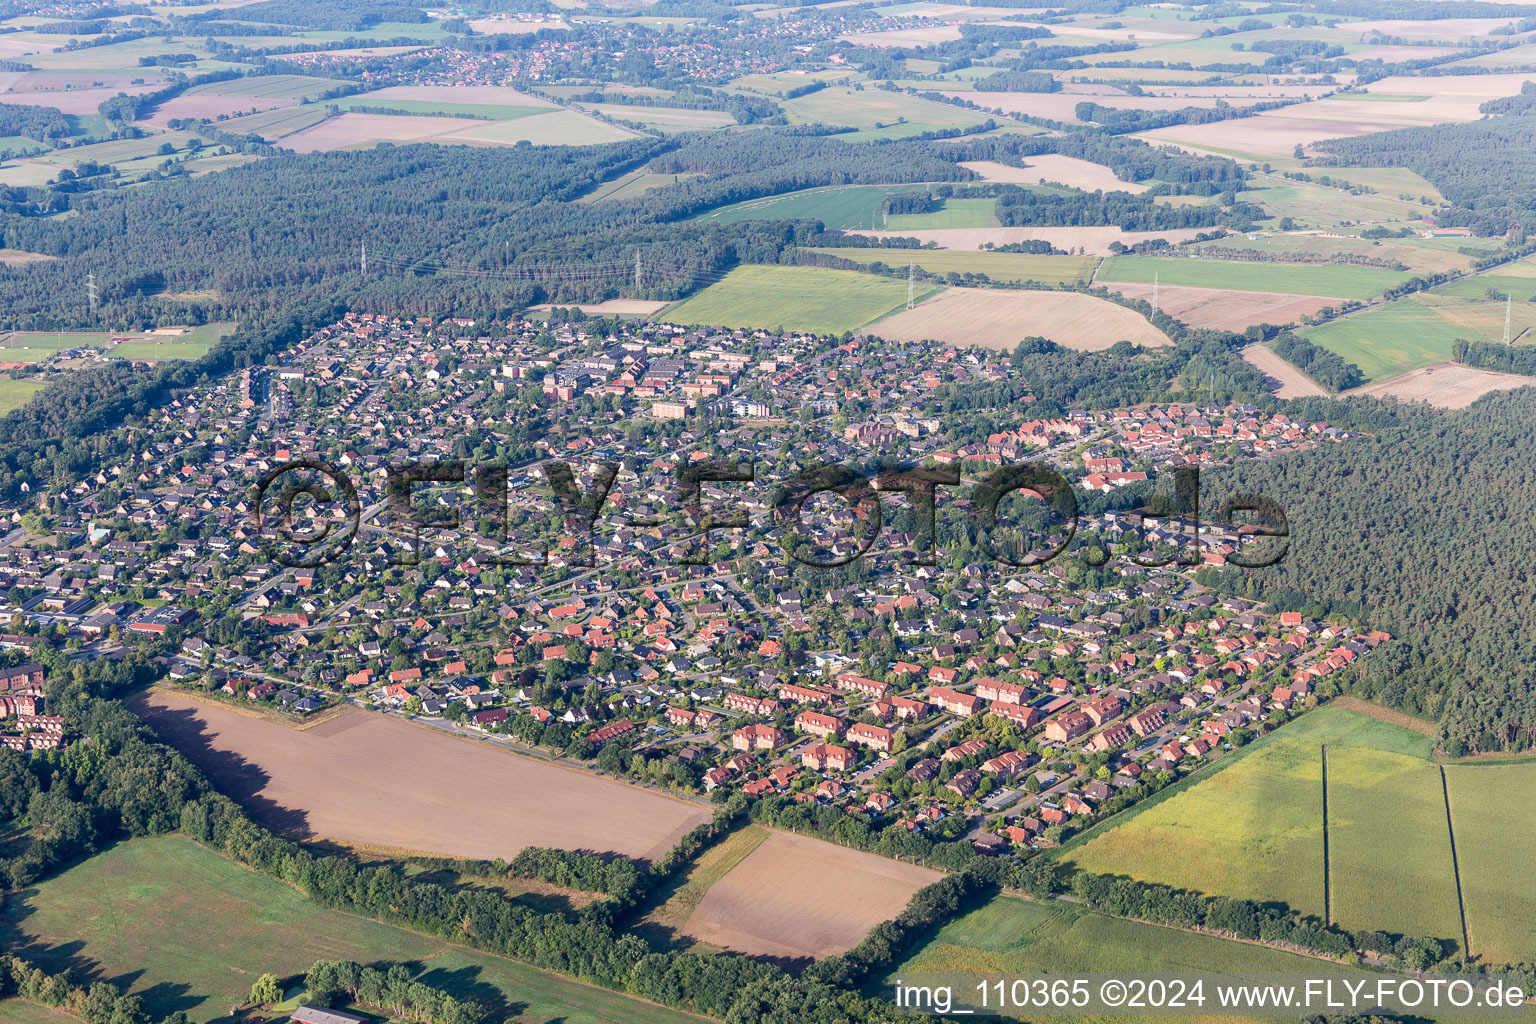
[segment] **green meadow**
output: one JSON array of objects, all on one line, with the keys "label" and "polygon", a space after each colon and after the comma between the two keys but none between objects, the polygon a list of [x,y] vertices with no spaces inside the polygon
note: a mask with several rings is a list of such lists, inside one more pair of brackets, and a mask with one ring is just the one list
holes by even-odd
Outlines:
[{"label": "green meadow", "polygon": [[[663,312],[659,317],[671,323],[739,328],[773,328],[834,334],[858,329],[906,305],[907,282],[860,272],[817,268],[749,265],[734,268],[723,279]],[[919,300],[939,289],[931,284],[916,289]]]},{"label": "green meadow", "polygon": [[[0,918],[0,948],[16,949],[52,972],[69,966],[80,976],[118,979],[142,997],[152,1020],[181,1009],[198,1024],[224,1016],[231,1004],[243,1002],[256,978],[267,971],[284,978],[303,973],[317,958],[414,963],[421,980],[491,1005],[490,1020],[537,1024],[558,1020],[571,1024],[680,1024],[698,1019],[507,960],[317,906],[292,887],[260,875],[176,835],[122,843],[8,899]],[[50,1024],[49,1020],[25,1009],[15,1024]]]}]

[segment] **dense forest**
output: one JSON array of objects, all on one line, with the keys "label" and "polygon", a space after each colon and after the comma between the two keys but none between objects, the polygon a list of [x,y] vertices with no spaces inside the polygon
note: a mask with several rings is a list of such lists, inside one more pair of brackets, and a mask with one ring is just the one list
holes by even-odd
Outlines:
[{"label": "dense forest", "polygon": [[[0,269],[0,304],[9,311],[2,326],[36,331],[89,326],[131,330],[164,321],[197,322],[353,294],[363,303],[405,310],[503,314],[532,303],[592,301],[632,293],[635,252],[646,264],[643,298],[675,299],[738,262],[778,262],[793,246],[810,244],[820,229],[813,221],[716,223],[689,220],[721,205],[807,188],[862,183],[975,181],[957,159],[999,159],[1018,166],[1034,155],[1056,152],[1106,163],[1127,181],[1156,177],[1176,188],[1214,191],[1242,180],[1233,161],[1161,151],[1130,139],[1001,137],[944,145],[920,139],[861,145],[805,127],[651,139],[587,148],[383,146],[365,153],[332,152],[262,160],[207,176],[159,183],[153,189],[104,189],[32,198],[39,189],[7,189],[0,198],[63,200],[77,215],[60,219],[0,213],[6,245],[62,259]],[[1005,224],[1115,224],[1131,230],[1245,224],[1257,211],[1248,207],[1167,206],[1129,195],[1061,197],[1010,190],[998,208]],[[659,174],[696,175],[628,200],[597,205],[574,202],[604,182],[642,165]],[[94,272],[101,301],[99,318],[90,315],[83,281]],[[165,296],[212,292],[218,297],[187,302]],[[360,259],[366,243],[373,273],[364,278]],[[429,242],[420,233],[423,215],[434,225]],[[251,195],[278,197],[253,205]]]},{"label": "dense forest", "polygon": [[1503,234],[1517,223],[1531,224],[1536,217],[1536,164],[1530,157],[1536,146],[1536,114],[1510,114],[1462,124],[1443,124],[1333,140],[1317,145],[1330,156],[1317,162],[1325,166],[1402,166],[1414,171],[1434,185],[1452,205],[1438,213],[1438,223],[1448,226],[1468,226],[1481,235]]},{"label": "dense forest", "polygon": [[41,142],[48,141],[69,135],[72,130],[70,123],[63,113],[55,107],[4,103],[0,103],[0,136],[9,137],[23,136]]},{"label": "dense forest", "polygon": [[1316,382],[1336,392],[1350,389],[1364,383],[1365,378],[1359,367],[1333,352],[1290,332],[1282,332],[1275,340],[1274,349],[1277,355],[1303,370]]},{"label": "dense forest", "polygon": [[[1291,524],[1290,553],[1275,569],[1203,571],[1202,578],[1225,589],[1275,601],[1278,608],[1341,614],[1392,632],[1400,641],[1373,654],[1355,692],[1380,698],[1397,708],[1440,719],[1442,744],[1452,753],[1536,747],[1536,691],[1526,673],[1536,658],[1536,538],[1528,523],[1536,504],[1536,472],[1525,453],[1536,430],[1536,390],[1522,389],[1485,398],[1466,409],[1445,413],[1388,404],[1375,407],[1375,438],[1323,447],[1285,459],[1244,461],[1221,475],[1222,488],[1266,494],[1281,503]],[[1217,481],[1211,480],[1210,501],[1219,501]]]}]

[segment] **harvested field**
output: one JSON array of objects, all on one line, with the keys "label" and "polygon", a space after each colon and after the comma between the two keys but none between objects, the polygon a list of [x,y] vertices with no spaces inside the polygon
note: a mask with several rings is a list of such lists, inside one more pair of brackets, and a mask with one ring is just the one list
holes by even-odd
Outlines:
[{"label": "harvested field", "polygon": [[882,90],[855,91],[838,87],[828,88],[785,101],[783,107],[791,123],[822,123],[867,129],[900,124],[931,126],[973,126],[986,118],[977,112],[914,96]]},{"label": "harvested field", "polygon": [[55,256],[16,249],[6,248],[0,248],[0,264],[12,266],[18,266],[41,262],[51,262],[60,258]]},{"label": "harvested field", "polygon": [[722,127],[736,123],[734,118],[728,113],[720,111],[618,104],[600,104],[590,108],[604,115],[619,120],[637,122],[664,128],[685,129],[701,129]]},{"label": "harvested field", "polygon": [[1327,391],[1316,383],[1301,370],[1261,344],[1254,344],[1244,348],[1241,353],[1243,359],[1263,372],[1275,386],[1272,391],[1280,398],[1292,398],[1327,395]]},{"label": "harvested field", "polygon": [[858,944],[874,925],[893,918],[905,908],[912,894],[942,877],[942,873],[789,833],[774,832],[706,893],[684,927],[684,932],[700,942],[749,954],[793,959],[816,958],[842,953]]},{"label": "harvested field", "polygon": [[[1051,119],[1067,123],[1084,123],[1076,115],[1076,105],[1088,99],[1082,95],[1069,93],[985,92],[944,90],[945,95],[967,99],[987,108]],[[1161,111],[1195,107],[1214,108],[1219,97],[1211,96],[1184,98],[1169,96],[1151,96],[1133,97],[1121,93],[1094,97],[1092,101],[1104,106],[1124,110]]]},{"label": "harvested field", "polygon": [[4,102],[18,105],[52,107],[70,115],[96,115],[102,102],[123,92],[136,95],[151,91],[159,87],[158,83],[135,86],[130,85],[118,88],[92,88],[72,89],[65,91],[4,93],[0,97]]},{"label": "harvested field", "polygon": [[874,237],[915,237],[922,243],[933,241],[940,249],[977,250],[985,243],[1000,245],[1032,240],[1046,240],[1059,249],[1066,250],[1081,248],[1088,254],[1106,256],[1111,255],[1110,243],[1117,240],[1128,247],[1149,239],[1160,238],[1174,244],[1195,237],[1202,229],[1192,228],[1161,231],[1126,231],[1114,226],[1031,226],[1033,227],[955,228],[897,231],[852,231]]},{"label": "harvested field", "polygon": [[1138,193],[1145,191],[1147,186],[1121,180],[1107,166],[1080,159],[1053,154],[1027,157],[1024,168],[1015,167],[992,161],[969,161],[960,163],[986,180],[1020,184],[1057,183],[1088,191],[1102,190],[1109,191],[1117,190]]},{"label": "harvested field", "polygon": [[270,142],[295,134],[325,120],[327,116],[325,108],[314,103],[300,107],[283,107],[222,122],[218,126],[221,131],[237,134],[251,134]]},{"label": "harvested field", "polygon": [[1114,257],[1103,264],[1097,277],[1097,283],[1138,283],[1221,288],[1225,290],[1264,291],[1306,296],[1323,296],[1339,299],[1369,299],[1406,280],[1406,274],[1382,268],[1291,263],[1270,263],[1134,255]]},{"label": "harvested field", "polygon": [[475,127],[431,140],[444,143],[453,142],[512,145],[525,140],[534,145],[588,145],[622,141],[642,136],[635,132],[606,123],[571,110],[559,109],[547,113],[518,118],[508,121],[487,122],[483,121],[471,122]]},{"label": "harvested field", "polygon": [[1027,336],[1044,336],[1067,348],[1085,351],[1105,350],[1121,340],[1148,346],[1168,345],[1168,338],[1137,313],[1115,303],[1074,292],[996,290],[953,287],[909,310],[900,311],[868,328],[866,332],[895,341],[934,340],[961,347],[979,345],[987,348],[1012,350]]},{"label": "harvested field", "polygon": [[[1158,308],[1191,326],[1240,331],[1251,324],[1262,323],[1284,324],[1297,321],[1303,314],[1311,314],[1324,307],[1336,304],[1337,300],[1322,296],[1182,286],[1160,286],[1157,290]],[[1106,286],[1128,297],[1151,300],[1154,287],[1144,283],[1114,283]]]},{"label": "harvested field", "polygon": [[1405,402],[1422,401],[1439,408],[1452,409],[1463,408],[1487,394],[1536,384],[1536,377],[1502,373],[1450,363],[1442,363],[1414,370],[1389,379],[1371,383],[1344,393],[1348,395],[1390,396]]},{"label": "harvested field", "polygon": [[1142,133],[1138,136],[1154,144],[1172,143],[1202,151],[1253,158],[1289,157],[1295,144],[1309,146],[1324,139],[1356,136],[1408,126],[1475,120],[1483,116],[1477,107],[1486,100],[1518,94],[1525,77],[1516,73],[1438,77],[1430,84],[1425,79],[1395,76],[1371,83],[1367,97],[1333,96],[1265,112],[1257,116],[1201,125],[1179,125]]},{"label": "harvested field", "polygon": [[388,87],[361,94],[355,98],[381,102],[388,100],[505,106],[541,107],[554,109],[557,105],[539,97],[509,87],[493,86],[446,86],[406,85]]},{"label": "harvested field", "polygon": [[654,858],[668,850],[686,831],[709,818],[708,808],[446,734],[438,730],[355,709],[303,731],[217,705],[202,704],[177,694],[157,692],[133,702],[133,707],[160,735],[200,766],[222,791],[243,803],[264,824],[288,833],[461,857],[509,860],[527,844]]},{"label": "harvested field", "polygon": [[203,95],[194,96],[183,95],[168,100],[156,107],[151,114],[136,123],[166,128],[169,121],[193,118],[212,121],[222,116],[231,117],[296,106],[298,99],[275,97],[228,96]]},{"label": "harvested field", "polygon": [[385,141],[401,143],[436,141],[437,137],[481,126],[484,122],[471,119],[422,116],[395,116],[360,113],[346,113],[322,122],[283,140],[284,147],[301,153],[363,147]]},{"label": "harvested field", "polygon": [[191,96],[219,96],[232,97],[297,99],[314,98],[348,83],[342,81],[304,75],[264,75],[211,83],[190,88],[182,95]]}]

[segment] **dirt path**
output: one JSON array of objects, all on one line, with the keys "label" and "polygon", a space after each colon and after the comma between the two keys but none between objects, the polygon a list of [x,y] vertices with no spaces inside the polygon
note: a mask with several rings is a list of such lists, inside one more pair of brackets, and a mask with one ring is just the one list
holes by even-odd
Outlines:
[{"label": "dirt path", "polygon": [[1274,394],[1281,398],[1327,396],[1328,392],[1299,369],[1261,344],[1253,344],[1241,349],[1242,358],[1250,364],[1259,369],[1280,385]]}]

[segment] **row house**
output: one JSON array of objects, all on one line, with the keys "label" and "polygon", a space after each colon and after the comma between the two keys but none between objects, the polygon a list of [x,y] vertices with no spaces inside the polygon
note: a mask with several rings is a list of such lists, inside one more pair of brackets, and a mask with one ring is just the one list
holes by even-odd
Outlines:
[{"label": "row house", "polygon": [[1085,712],[1075,711],[1057,716],[1046,723],[1044,731],[1045,738],[1052,742],[1064,744],[1086,734],[1094,725],[1093,719]]},{"label": "row house", "polygon": [[740,751],[773,750],[789,741],[790,737],[785,731],[767,724],[758,724],[741,727],[733,732],[732,739],[733,748]]},{"label": "row house", "polygon": [[797,715],[794,723],[797,729],[817,736],[823,739],[830,737],[840,737],[843,733],[845,726],[844,720],[834,716],[812,711],[805,711]]},{"label": "row house", "polygon": [[838,688],[847,692],[856,692],[875,699],[884,698],[891,689],[888,684],[852,673],[842,673],[836,679],[836,684]]},{"label": "row house", "polygon": [[845,771],[855,763],[855,757],[852,751],[847,748],[823,743],[814,745],[802,752],[801,761],[803,766],[818,771],[834,770]]},{"label": "row house", "polygon": [[846,739],[850,742],[859,744],[879,752],[889,752],[892,747],[895,734],[892,730],[864,723],[856,723],[847,728]]},{"label": "row house", "polygon": [[728,692],[722,697],[722,702],[727,709],[737,711],[745,714],[765,717],[775,714],[779,709],[779,703],[772,698],[762,698],[752,697],[746,694],[737,692]]},{"label": "row house", "polygon": [[931,701],[945,711],[961,717],[969,717],[982,708],[983,701],[979,697],[961,692],[949,687],[935,687],[928,694]]},{"label": "row house", "polygon": [[975,695],[985,700],[998,703],[1020,705],[1029,691],[1023,685],[986,677],[978,679],[975,684]]}]

